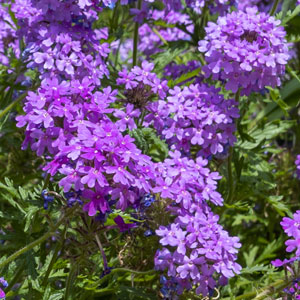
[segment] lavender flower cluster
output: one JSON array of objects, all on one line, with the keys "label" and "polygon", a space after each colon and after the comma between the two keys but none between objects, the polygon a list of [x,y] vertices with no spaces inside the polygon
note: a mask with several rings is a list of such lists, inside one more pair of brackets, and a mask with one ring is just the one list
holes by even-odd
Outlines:
[{"label": "lavender flower cluster", "polygon": [[205,53],[207,64],[203,69],[207,77],[212,76],[213,79],[222,81],[225,85],[225,88],[235,93],[240,90],[243,95],[248,95],[252,92],[258,92],[267,85],[274,87],[280,85],[280,76],[285,72],[285,65],[289,59],[288,48],[285,38],[285,30],[280,26],[280,21],[264,13],[259,13],[256,7],[248,8],[244,11],[239,11],[230,13],[223,17],[219,17],[216,23],[209,22],[206,28],[206,34],[205,39],[199,42],[199,51]]},{"label": "lavender flower cluster", "polygon": [[152,123],[154,127],[159,133],[169,144],[172,148],[189,153],[192,146],[199,146],[199,155],[206,157],[220,153],[224,151],[225,145],[233,145],[235,138],[234,134],[235,130],[234,119],[239,118],[239,113],[236,102],[232,99],[226,100],[223,96],[219,94],[219,89],[202,84],[191,84],[190,86],[182,88],[177,86],[169,91],[170,96],[167,97],[167,101],[160,101],[151,103],[148,107],[152,113],[147,116],[145,120]]}]

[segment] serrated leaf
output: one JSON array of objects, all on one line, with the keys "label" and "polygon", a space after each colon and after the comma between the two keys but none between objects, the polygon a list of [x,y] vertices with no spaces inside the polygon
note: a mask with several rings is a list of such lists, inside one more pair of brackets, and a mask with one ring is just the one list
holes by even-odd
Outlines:
[{"label": "serrated leaf", "polygon": [[42,300],[48,300],[50,299],[51,291],[51,286],[49,285],[48,284],[44,292]]},{"label": "serrated leaf", "polygon": [[255,260],[255,258],[259,249],[259,247],[258,246],[254,246],[248,253],[245,252],[243,253],[247,266],[250,267],[252,266]]},{"label": "serrated leaf", "polygon": [[268,203],[278,212],[278,214],[282,216],[283,217],[288,212],[290,212],[290,210],[286,204],[282,201],[283,197],[284,196],[271,196],[267,198]]},{"label": "serrated leaf", "polygon": [[237,146],[244,149],[251,150],[255,148],[259,145],[265,140],[266,141],[272,139],[277,136],[277,135],[285,132],[290,128],[295,125],[295,121],[291,120],[283,120],[279,122],[281,123],[276,122],[272,122],[265,124],[263,128],[259,128],[251,132],[251,137],[256,141],[254,142],[248,142],[250,141],[241,142],[241,141],[237,143]]},{"label": "serrated leaf", "polygon": [[279,240],[275,240],[270,243],[265,247],[264,247],[263,251],[258,257],[255,261],[255,264],[258,264],[264,261],[264,260],[268,260],[271,258],[277,257],[276,256],[275,252],[280,248],[282,247],[283,240],[281,239],[277,239]]},{"label": "serrated leaf", "polygon": [[162,71],[165,67],[167,65],[175,60],[175,58],[188,48],[188,44],[186,42],[182,41],[180,44],[179,42],[175,44],[170,46],[163,51],[152,55],[151,58],[152,58],[155,65],[155,69],[157,73],[158,72]]},{"label": "serrated leaf", "polygon": [[241,274],[252,274],[258,272],[264,272],[268,270],[268,267],[266,266],[261,265],[257,265],[255,266],[243,268],[241,271]]},{"label": "serrated leaf", "polygon": [[35,207],[31,206],[25,217],[26,222],[25,223],[24,232],[27,232],[29,228],[32,218],[36,212],[40,210],[38,207]]},{"label": "serrated leaf", "polygon": [[54,293],[50,296],[48,300],[62,300],[63,298],[63,292],[57,292],[59,293]]},{"label": "serrated leaf", "polygon": [[285,26],[286,24],[300,13],[300,5],[297,5],[295,9],[292,11],[288,11],[286,14],[286,16],[281,15],[281,17],[284,17],[281,23],[282,26]]},{"label": "serrated leaf", "polygon": [[175,80],[169,80],[168,85],[171,89],[172,88],[177,85],[186,81],[196,76],[201,72],[201,68],[198,68],[194,70],[189,72],[182,75],[178,78]]}]

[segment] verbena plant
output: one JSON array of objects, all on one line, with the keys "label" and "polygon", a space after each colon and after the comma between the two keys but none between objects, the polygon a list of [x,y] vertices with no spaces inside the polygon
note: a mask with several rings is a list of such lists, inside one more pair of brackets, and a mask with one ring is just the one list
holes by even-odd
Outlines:
[{"label": "verbena plant", "polygon": [[300,94],[299,57],[300,4],[294,0],[272,1],[142,0],[1,0],[0,5],[0,293],[0,299],[175,299],[300,299],[300,217],[299,200],[300,156],[299,106]]}]

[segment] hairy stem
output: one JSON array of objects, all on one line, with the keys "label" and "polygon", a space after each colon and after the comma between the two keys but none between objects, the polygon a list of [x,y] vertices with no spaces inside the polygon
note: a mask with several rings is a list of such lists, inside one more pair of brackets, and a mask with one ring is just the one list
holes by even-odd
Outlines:
[{"label": "hairy stem", "polygon": [[105,252],[99,238],[97,234],[95,234],[96,241],[100,250],[103,260],[104,269],[106,269],[104,270],[108,269],[108,265],[107,260],[105,253]]},{"label": "hairy stem", "polygon": [[60,243],[61,242],[57,243],[57,244],[50,262],[44,278],[42,284],[44,286],[45,286],[47,285],[47,281],[50,274],[52,270],[54,264],[57,258],[59,251],[63,246],[64,242],[64,237],[66,230],[66,225],[63,231],[61,237],[62,235],[63,241]]},{"label": "hairy stem", "polygon": [[284,281],[286,280],[278,280],[272,284],[264,288],[263,288],[259,291],[255,291],[244,294],[239,296],[234,299],[238,300],[251,299],[256,300],[260,300],[265,299],[268,297],[266,296],[274,295],[275,292],[278,292],[289,286],[292,282],[292,280]]},{"label": "hairy stem", "polygon": [[[137,65],[137,55],[138,41],[139,37],[138,35],[139,27],[139,23],[137,22],[135,22],[134,32],[133,47],[133,67]],[[142,4],[141,0],[139,0],[138,3],[138,9],[141,9],[141,2]]]},{"label": "hairy stem", "polygon": [[228,195],[226,201],[226,203],[231,203],[234,190],[234,186],[232,170],[232,161],[233,149],[234,148],[230,147],[228,159],[227,163],[228,177],[228,184],[229,188]]},{"label": "hairy stem", "polygon": [[9,105],[3,110],[0,113],[0,119],[4,117],[17,103],[21,101],[27,96],[27,92],[25,92],[25,93],[21,95]]},{"label": "hairy stem", "polygon": [[275,0],[273,5],[271,9],[269,15],[270,13],[270,16],[274,15],[277,9],[278,3],[279,5],[280,0]]}]

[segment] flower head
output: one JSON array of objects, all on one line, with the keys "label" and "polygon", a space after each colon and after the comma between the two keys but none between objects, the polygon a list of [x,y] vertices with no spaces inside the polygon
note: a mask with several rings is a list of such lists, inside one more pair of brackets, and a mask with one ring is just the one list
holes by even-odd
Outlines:
[{"label": "flower head", "polygon": [[219,17],[216,23],[209,22],[206,28],[206,35],[205,39],[199,42],[199,51],[204,52],[208,63],[203,69],[207,77],[212,76],[213,79],[218,79],[224,82],[226,89],[233,91],[235,93],[240,89],[242,93],[247,95],[253,91],[258,91],[262,89],[267,85],[274,87],[280,85],[280,75],[284,74],[286,62],[289,58],[288,49],[288,45],[285,39],[286,34],[284,30],[280,25],[280,21],[264,13],[258,13],[256,7],[248,7],[245,12],[243,11],[232,12],[223,17]]}]

